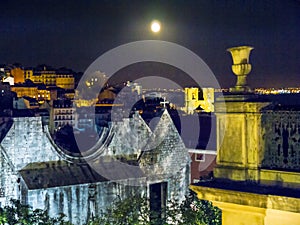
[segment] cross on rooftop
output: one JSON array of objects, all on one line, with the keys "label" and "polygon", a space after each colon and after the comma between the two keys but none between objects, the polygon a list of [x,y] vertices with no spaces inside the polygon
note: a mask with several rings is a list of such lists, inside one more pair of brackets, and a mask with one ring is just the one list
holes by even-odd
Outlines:
[{"label": "cross on rooftop", "polygon": [[170,102],[166,101],[166,97],[163,98],[164,101],[160,102],[160,104],[163,104],[163,108],[166,108],[166,104],[170,104],[168,103]]}]

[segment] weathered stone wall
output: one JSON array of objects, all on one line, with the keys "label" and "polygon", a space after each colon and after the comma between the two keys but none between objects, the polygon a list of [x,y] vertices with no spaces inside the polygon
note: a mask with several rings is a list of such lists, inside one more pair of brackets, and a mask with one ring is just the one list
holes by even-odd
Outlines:
[{"label": "weathered stone wall", "polygon": [[74,224],[79,225],[86,224],[87,220],[93,216],[101,215],[106,209],[116,201],[122,199],[131,194],[138,193],[143,196],[146,192],[146,186],[132,186],[128,180],[113,182],[104,182],[91,184],[87,184],[50,188],[46,189],[28,190],[28,203],[34,208],[38,208],[47,210],[51,216],[56,216],[60,213],[64,213],[67,217],[68,220]]},{"label": "weathered stone wall", "polygon": [[8,202],[11,198],[18,199],[20,196],[20,183],[18,171],[31,162],[38,162],[60,160],[59,156],[51,144],[43,129],[41,117],[22,117],[13,119],[13,125],[4,138],[1,143],[0,169],[1,173],[0,187],[4,193],[4,202]]},{"label": "weathered stone wall", "polygon": [[[62,150],[58,149],[48,135],[48,128],[42,126],[41,117],[34,117],[14,118],[14,122],[11,128],[1,143],[0,172],[0,184],[4,191],[4,198],[3,203],[7,204],[10,198],[20,199],[26,202],[34,208],[46,209],[51,216],[57,216],[61,212],[67,215],[68,219],[75,224],[84,224],[91,215],[98,215],[119,198],[123,198],[134,191],[149,197],[148,186],[153,183],[168,182],[168,191],[167,195],[169,200],[174,199],[182,200],[188,189],[190,173],[190,160],[189,155],[167,111],[165,111],[156,129],[153,133],[139,115],[134,115],[133,119],[125,119],[112,125],[112,131],[111,139],[105,143],[107,147],[105,151],[101,151],[101,156],[125,155],[125,160],[128,155],[137,155],[135,169],[139,169],[144,175],[138,177],[127,179],[105,180],[101,182],[85,182],[77,183],[67,186],[46,186],[32,187],[24,176],[28,176],[33,181],[38,178],[41,172],[40,164],[53,166],[52,171],[59,170],[66,158]],[[30,173],[25,173],[30,170],[31,166],[35,166]],[[64,176],[60,176],[56,179],[64,179]],[[69,172],[66,176],[73,176]],[[155,158],[154,164],[150,161]],[[77,177],[73,179],[83,180]],[[0,202],[3,200],[0,195]],[[101,162],[96,159],[96,163]],[[117,175],[121,174],[114,171]]]},{"label": "weathered stone wall", "polygon": [[49,140],[44,130],[42,123],[41,117],[20,117],[18,118],[14,118],[14,122],[11,128],[4,139],[2,140],[1,145],[6,153],[8,158],[16,170],[20,170],[29,163],[36,162],[54,161],[61,159]]},{"label": "weathered stone wall", "polygon": [[105,155],[125,155],[140,154],[142,149],[143,149],[152,133],[151,129],[147,125],[140,115],[134,114],[132,119],[127,118],[120,122],[116,122],[112,124],[112,129],[114,129],[114,135],[108,147],[107,151],[102,152]]},{"label": "weathered stone wall", "polygon": [[229,96],[225,104],[222,101],[215,104],[217,121],[217,148],[218,152],[217,157],[217,166],[214,170],[214,176],[218,178],[242,181],[250,180],[255,182],[259,180],[259,170],[263,148],[261,121],[262,114],[261,109],[270,104],[267,102],[256,101],[254,96],[248,96],[249,100],[244,96],[247,100],[243,99],[239,99],[239,96]]},{"label": "weathered stone wall", "polygon": [[18,191],[18,184],[17,182],[18,178],[18,174],[16,170],[15,172],[13,165],[9,163],[8,159],[7,161],[7,156],[3,150],[3,148],[1,148],[0,161],[0,193],[1,191],[0,197],[0,201],[1,205],[5,205],[10,199],[10,198],[14,198],[18,197],[19,192]]}]

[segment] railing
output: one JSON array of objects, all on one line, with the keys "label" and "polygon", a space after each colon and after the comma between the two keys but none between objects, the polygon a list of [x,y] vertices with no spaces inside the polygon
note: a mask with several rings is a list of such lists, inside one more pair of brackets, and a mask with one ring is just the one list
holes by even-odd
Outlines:
[{"label": "railing", "polygon": [[264,153],[262,163],[262,168],[275,169],[296,171],[300,171],[300,112],[294,111],[276,111],[274,112],[268,111],[263,113],[262,118],[263,137],[264,143],[263,150],[264,148]]}]

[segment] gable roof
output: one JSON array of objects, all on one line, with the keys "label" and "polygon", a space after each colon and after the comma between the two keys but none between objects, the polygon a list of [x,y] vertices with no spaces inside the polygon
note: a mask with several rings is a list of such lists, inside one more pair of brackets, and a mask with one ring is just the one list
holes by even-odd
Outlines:
[{"label": "gable roof", "polygon": [[55,161],[36,163],[31,163],[19,171],[29,190],[56,187],[102,182],[123,180],[133,178],[139,178],[146,177],[139,167],[133,166],[128,166],[128,164],[119,161],[112,158],[102,158],[90,164],[80,164],[68,163],[64,161]]},{"label": "gable roof", "polygon": [[125,118],[119,122],[114,122],[111,129],[112,129],[114,134],[112,139],[109,144],[107,150],[102,154],[107,155],[125,155],[140,154],[142,149],[147,143],[148,138],[153,134],[151,130],[146,123],[139,114],[135,113],[131,118]]},{"label": "gable roof", "polygon": [[162,115],[152,135],[144,149],[139,159],[144,171],[149,175],[162,174],[173,174],[178,171],[185,166],[190,161],[190,157],[186,148],[167,110],[165,110]]},{"label": "gable roof", "polygon": [[[65,161],[32,162],[19,171],[29,190],[74,185],[114,181],[128,180],[137,181],[149,179],[166,179],[178,172],[190,162],[190,158],[187,150],[167,110],[165,109],[153,133],[150,129],[139,115],[133,118],[120,122],[114,126],[112,139],[107,142],[104,152],[96,157],[87,162],[75,163],[69,163]],[[117,148],[115,152],[112,151],[113,147]]]}]

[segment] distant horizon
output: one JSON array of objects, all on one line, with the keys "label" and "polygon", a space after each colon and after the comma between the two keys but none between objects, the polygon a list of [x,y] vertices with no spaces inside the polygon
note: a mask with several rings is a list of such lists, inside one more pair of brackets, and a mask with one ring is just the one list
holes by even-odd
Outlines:
[{"label": "distant horizon", "polygon": [[[134,80],[138,77],[137,75],[143,73],[140,71],[142,66],[145,65],[144,77],[146,78],[149,76],[156,76],[159,78],[166,78],[174,76],[183,76],[185,73],[176,68],[169,65],[163,66],[160,69],[159,66],[149,67],[149,62],[142,63],[138,63],[131,65],[126,68],[124,68],[117,72],[114,76],[114,81],[118,75],[123,76],[127,73],[131,73],[127,81],[132,81],[137,82]],[[13,63],[4,64],[6,63],[0,63],[0,66],[4,66],[16,65],[21,66],[22,69],[29,68],[37,68],[40,66],[47,66],[51,69],[57,70],[61,69],[65,69],[70,70],[78,74],[84,74],[85,71],[77,71],[73,68],[68,67],[64,66],[59,67],[55,67],[52,65],[46,63],[42,63],[35,65],[25,65],[21,62],[17,62]],[[292,86],[255,86],[257,87],[252,86],[248,80],[248,86],[253,89],[257,89],[262,88],[270,89],[275,88],[275,89],[288,88],[300,88],[300,84]],[[231,80],[232,85],[224,87],[220,86],[223,89],[227,89],[235,85],[236,77],[232,72],[229,77]],[[193,85],[193,82],[189,83],[183,85],[186,87],[196,86],[198,85]],[[158,70],[162,70],[166,74],[156,73],[150,73]],[[251,73],[247,76],[247,80],[253,76]],[[136,71],[136,75],[132,74],[132,73]],[[168,81],[164,85],[168,85]],[[169,88],[177,88],[175,86]],[[170,74],[171,71],[174,74]],[[106,73],[103,71],[104,75]],[[161,87],[164,88],[166,87]]]}]

